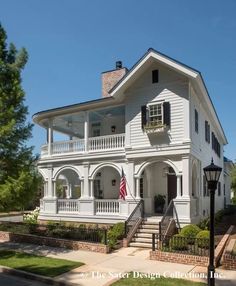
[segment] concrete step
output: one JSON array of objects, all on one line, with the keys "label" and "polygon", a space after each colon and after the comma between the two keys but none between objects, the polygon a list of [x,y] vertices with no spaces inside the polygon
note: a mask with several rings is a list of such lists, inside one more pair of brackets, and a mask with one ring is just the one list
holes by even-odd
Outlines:
[{"label": "concrete step", "polygon": [[140,237],[142,238],[136,237],[135,236],[132,240],[132,242],[147,243],[152,244],[152,238],[144,238]]},{"label": "concrete step", "polygon": [[152,244],[146,243],[135,242],[131,242],[130,245],[130,246],[134,247],[145,248],[152,248]]},{"label": "concrete step", "polygon": [[140,228],[145,229],[156,229],[154,230],[159,229],[159,225],[155,224],[142,224],[140,227]]},{"label": "concrete step", "polygon": [[159,232],[159,230],[157,229],[145,229],[142,228],[138,229],[136,233],[151,233],[149,234],[154,233],[158,234]]},{"label": "concrete step", "polygon": [[140,237],[145,238],[152,238],[152,233],[138,232],[137,231],[134,237],[135,237],[142,238]]}]

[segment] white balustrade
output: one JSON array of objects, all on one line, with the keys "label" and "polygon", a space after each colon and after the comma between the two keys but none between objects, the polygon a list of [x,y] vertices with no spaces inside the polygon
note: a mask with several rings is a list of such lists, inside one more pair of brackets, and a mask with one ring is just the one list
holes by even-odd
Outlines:
[{"label": "white balustrade", "polygon": [[96,214],[119,214],[120,210],[120,202],[117,200],[106,200],[102,199],[100,200],[96,200],[95,203],[96,210]]},{"label": "white balustrade", "polygon": [[52,143],[52,154],[72,153],[75,152],[84,152],[85,147],[84,144],[84,139],[78,139],[76,140],[65,141],[57,142]]},{"label": "white balustrade", "polygon": [[102,136],[94,137],[90,137],[88,141],[89,147],[89,151],[105,150],[114,149],[119,149],[124,147],[125,139],[125,134],[116,134],[114,135]]},{"label": "white balustrade", "polygon": [[[89,152],[110,150],[120,149],[124,148],[125,144],[125,134],[114,134],[116,135],[101,136],[88,138],[88,150]],[[75,153],[77,152],[84,153],[85,149],[85,146],[84,139],[79,139],[75,140],[65,141],[56,142],[52,143],[52,154],[58,154]],[[48,145],[43,145],[41,148],[41,157],[49,156],[48,151]]]},{"label": "white balustrade", "polygon": [[74,212],[75,213],[79,212],[79,203],[77,199],[58,199],[58,213],[62,212],[66,213],[70,213]]},{"label": "white balustrade", "polygon": [[48,145],[46,144],[47,145],[42,145],[41,148],[41,156],[44,157],[42,156],[47,156],[48,154]]}]

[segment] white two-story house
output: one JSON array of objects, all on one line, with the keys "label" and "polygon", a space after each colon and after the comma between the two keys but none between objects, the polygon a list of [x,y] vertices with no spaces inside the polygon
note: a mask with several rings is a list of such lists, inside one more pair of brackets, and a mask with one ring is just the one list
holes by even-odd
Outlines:
[{"label": "white two-story house", "polygon": [[[228,142],[200,72],[150,48],[129,70],[123,67],[120,61],[116,63],[116,69],[102,73],[102,98],[39,112],[33,116],[33,121],[47,130],[47,143],[42,146],[38,169],[44,180],[44,194],[40,204],[40,219],[102,223],[112,223],[126,220],[141,199],[144,203],[144,215],[149,216],[156,216],[155,197],[159,194],[163,195],[165,200],[164,212],[170,202],[173,201],[181,224],[196,222],[209,213],[209,196],[202,168],[211,163],[212,157],[215,164],[224,168],[223,146]],[[229,189],[225,189],[224,175],[221,175],[216,194],[216,210],[223,208],[225,203],[229,203]],[[126,177],[127,195],[125,200],[119,200],[119,187],[122,168]],[[65,141],[54,141],[56,131],[65,136]]]}]

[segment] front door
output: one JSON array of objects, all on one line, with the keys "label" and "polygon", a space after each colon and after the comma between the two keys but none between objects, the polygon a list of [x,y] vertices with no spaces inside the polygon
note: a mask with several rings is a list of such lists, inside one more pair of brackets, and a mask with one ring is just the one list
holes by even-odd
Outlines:
[{"label": "front door", "polygon": [[168,206],[169,204],[172,199],[176,198],[177,194],[177,179],[176,175],[168,174],[167,177],[167,185],[168,185],[167,187],[168,191],[167,196],[168,196],[167,198]]}]

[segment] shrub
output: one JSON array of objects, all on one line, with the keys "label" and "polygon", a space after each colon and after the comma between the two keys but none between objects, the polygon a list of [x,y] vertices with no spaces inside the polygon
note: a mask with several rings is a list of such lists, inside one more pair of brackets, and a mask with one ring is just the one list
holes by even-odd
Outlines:
[{"label": "shrub", "polygon": [[36,207],[34,211],[33,211],[28,214],[24,214],[23,217],[23,221],[30,224],[37,224],[37,220],[39,215],[40,209],[39,207]]},{"label": "shrub", "polygon": [[188,241],[185,237],[180,234],[175,234],[171,239],[169,243],[170,248],[174,249],[175,250],[186,250],[188,247]]},{"label": "shrub", "polygon": [[197,225],[191,224],[189,225],[188,225],[182,228],[182,231],[181,229],[180,235],[182,235],[184,237],[188,238],[188,243],[190,244],[194,244],[194,239],[196,236],[201,230]]},{"label": "shrub", "polygon": [[210,232],[207,230],[203,230],[199,232],[196,237],[197,238],[196,243],[199,246],[197,247],[204,248],[209,248],[209,246]]},{"label": "shrub", "polygon": [[107,234],[108,244],[111,248],[114,248],[118,241],[118,240],[123,238],[124,237],[125,229],[124,223],[117,223],[110,229],[109,229]]},{"label": "shrub", "polygon": [[207,218],[200,220],[200,221],[197,225],[200,229],[205,230],[209,230],[210,224],[210,219],[208,216]]},{"label": "shrub", "polygon": [[219,223],[222,219],[225,214],[225,211],[223,210],[219,210],[215,215],[215,223]]}]

